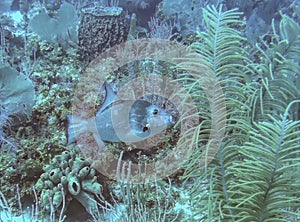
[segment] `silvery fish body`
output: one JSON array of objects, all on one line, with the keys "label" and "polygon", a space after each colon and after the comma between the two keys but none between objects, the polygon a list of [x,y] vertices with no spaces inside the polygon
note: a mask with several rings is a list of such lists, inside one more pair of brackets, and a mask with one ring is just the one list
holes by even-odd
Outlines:
[{"label": "silvery fish body", "polygon": [[174,123],[172,116],[159,107],[145,100],[140,99],[136,100],[115,100],[116,96],[115,94],[107,82],[105,82],[104,86],[106,94],[106,98],[100,107],[95,117],[90,119],[83,119],[70,115],[67,116],[69,125],[68,128],[68,144],[73,143],[76,139],[75,135],[79,135],[85,132],[92,132],[95,139],[99,146],[104,146],[106,142],[138,142],[146,139],[158,134]]}]

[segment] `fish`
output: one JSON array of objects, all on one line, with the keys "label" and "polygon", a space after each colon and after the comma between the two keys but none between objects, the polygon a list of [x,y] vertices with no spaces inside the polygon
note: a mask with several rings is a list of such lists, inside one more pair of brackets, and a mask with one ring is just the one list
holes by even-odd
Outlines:
[{"label": "fish", "polygon": [[67,129],[67,145],[73,144],[76,140],[76,136],[90,131],[98,145],[98,148],[103,148],[107,143],[116,142],[134,143],[142,141],[154,136],[162,132],[175,123],[173,116],[163,109],[156,105],[144,99],[126,100],[117,99],[116,95],[109,84],[105,81],[103,85],[105,92],[105,98],[98,110],[95,116],[89,119],[85,119],[72,115],[67,115],[68,126]]}]

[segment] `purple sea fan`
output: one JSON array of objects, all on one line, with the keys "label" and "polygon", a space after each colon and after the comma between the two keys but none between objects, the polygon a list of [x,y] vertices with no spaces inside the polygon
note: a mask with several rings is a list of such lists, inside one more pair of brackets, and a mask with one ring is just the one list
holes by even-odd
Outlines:
[{"label": "purple sea fan", "polygon": [[24,118],[19,118],[22,117],[27,116],[31,113],[31,109],[34,103],[35,94],[33,84],[31,80],[23,75],[18,73],[16,70],[8,66],[0,67],[0,142],[4,142],[9,143],[9,141],[5,138],[3,130],[4,127],[9,127],[11,123],[13,117],[19,117],[17,118],[13,118],[21,121]]}]

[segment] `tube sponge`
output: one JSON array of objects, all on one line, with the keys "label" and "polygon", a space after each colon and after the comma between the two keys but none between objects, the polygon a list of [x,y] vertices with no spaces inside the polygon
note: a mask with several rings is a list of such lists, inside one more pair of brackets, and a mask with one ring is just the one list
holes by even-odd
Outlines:
[{"label": "tube sponge", "polygon": [[81,186],[79,180],[75,175],[71,175],[68,179],[68,190],[71,194],[71,195],[75,196],[79,194],[81,190]]},{"label": "tube sponge", "polygon": [[45,171],[37,182],[35,187],[41,194],[41,206],[48,211],[49,199],[52,200],[55,210],[62,208],[63,198],[65,199],[65,210],[72,199],[78,200],[89,213],[95,213],[98,208],[98,203],[95,197],[97,195],[101,195],[102,191],[102,185],[97,181],[97,177],[95,175],[95,169],[92,168],[87,160],[79,157],[74,154],[64,150],[61,155],[56,155],[48,165],[42,168]]}]

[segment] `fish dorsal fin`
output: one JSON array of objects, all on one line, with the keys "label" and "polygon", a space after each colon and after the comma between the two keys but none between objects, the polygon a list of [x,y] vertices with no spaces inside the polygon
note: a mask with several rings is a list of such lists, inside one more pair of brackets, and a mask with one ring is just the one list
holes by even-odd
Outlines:
[{"label": "fish dorsal fin", "polygon": [[111,87],[107,82],[106,80],[104,83],[104,87],[106,95],[104,101],[98,111],[100,114],[104,109],[105,111],[106,107],[113,103],[114,99],[115,99],[116,95],[113,91]]}]

